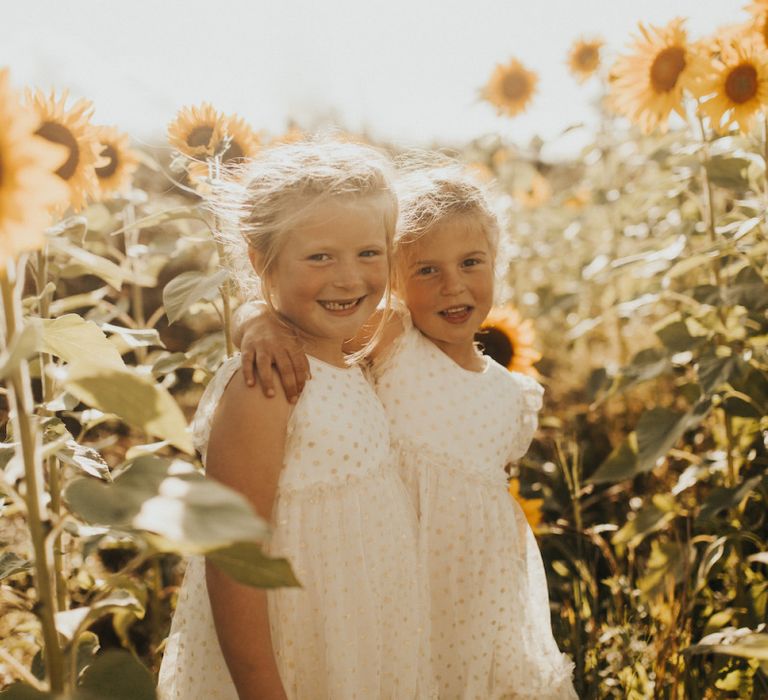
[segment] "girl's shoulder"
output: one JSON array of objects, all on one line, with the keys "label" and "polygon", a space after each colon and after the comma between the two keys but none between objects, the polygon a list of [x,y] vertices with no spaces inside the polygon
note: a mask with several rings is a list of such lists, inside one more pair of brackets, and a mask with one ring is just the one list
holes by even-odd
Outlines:
[{"label": "girl's shoulder", "polygon": [[498,387],[499,391],[511,392],[521,397],[522,408],[537,412],[542,408],[543,402],[544,388],[535,378],[517,371],[510,370],[498,364],[495,360],[489,359],[489,372],[493,377],[490,384]]}]

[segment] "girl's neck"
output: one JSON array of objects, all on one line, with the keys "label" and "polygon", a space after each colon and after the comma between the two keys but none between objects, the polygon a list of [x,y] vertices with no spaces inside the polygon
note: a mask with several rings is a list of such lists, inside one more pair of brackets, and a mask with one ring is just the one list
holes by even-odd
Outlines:
[{"label": "girl's neck", "polygon": [[305,351],[309,355],[328,364],[343,368],[348,367],[349,364],[343,351],[341,342],[335,339],[328,339],[310,338],[304,335],[302,339]]},{"label": "girl's neck", "polygon": [[434,339],[422,333],[424,336],[461,368],[465,370],[480,373],[486,369],[487,360],[478,349],[473,341],[467,344],[459,344],[445,343]]}]

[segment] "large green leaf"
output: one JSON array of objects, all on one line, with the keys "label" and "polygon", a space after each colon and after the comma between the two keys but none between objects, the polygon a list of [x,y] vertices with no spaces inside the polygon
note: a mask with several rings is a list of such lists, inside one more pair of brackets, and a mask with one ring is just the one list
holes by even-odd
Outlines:
[{"label": "large green leaf", "polygon": [[120,289],[123,283],[129,275],[128,271],[122,268],[110,260],[97,255],[79,246],[72,243],[64,237],[49,239],[49,244],[52,250],[64,254],[69,262],[67,269],[62,269],[62,277],[73,277],[84,274],[92,274],[102,279],[116,289]]},{"label": "large green leaf", "polygon": [[94,662],[84,672],[81,682],[72,700],[156,700],[155,683],[151,672],[129,652],[110,650],[98,656]]},{"label": "large green leaf", "polygon": [[697,523],[701,523],[714,520],[722,511],[738,506],[747,495],[758,486],[762,478],[761,476],[756,476],[735,487],[718,487],[713,489],[701,507],[696,519]]},{"label": "large green leaf", "polygon": [[632,548],[637,547],[646,536],[663,528],[676,517],[676,508],[674,498],[668,494],[656,494],[640,511],[619,530],[612,536],[612,543],[617,546],[626,545]]},{"label": "large green leaf", "polygon": [[677,353],[694,350],[699,345],[706,340],[706,336],[697,336],[692,334],[685,320],[676,320],[656,330],[656,334],[667,349],[672,353]]},{"label": "large green leaf", "polygon": [[585,482],[594,484],[615,482],[634,477],[637,472],[637,456],[636,435],[632,433],[616,447],[592,475]]},{"label": "large green leaf", "polygon": [[186,553],[204,553],[244,541],[265,539],[267,528],[245,497],[220,483],[206,478],[187,463],[143,455],[138,458],[109,485],[86,477],[72,482],[66,490],[65,497],[71,510],[89,523],[149,534],[154,545],[161,549]]},{"label": "large green leaf", "polygon": [[709,394],[717,389],[723,384],[729,381],[732,373],[737,367],[737,360],[732,356],[721,357],[709,352],[700,358],[698,365],[698,376],[701,387],[704,394]]},{"label": "large green leaf", "polygon": [[695,428],[708,413],[711,405],[707,402],[700,402],[694,408],[684,414],[665,408],[657,407],[643,413],[640,418],[636,429],[638,449],[637,468],[638,472],[646,472],[651,470],[655,467],[658,460],[664,457],[686,431]]},{"label": "large green leaf", "polygon": [[637,586],[645,595],[651,597],[666,590],[666,582],[670,576],[676,583],[682,580],[686,571],[686,560],[688,553],[682,545],[674,541],[664,541],[654,540],[651,544],[651,552],[646,564],[644,572],[638,577]]},{"label": "large green leaf", "polygon": [[219,288],[229,276],[228,270],[220,270],[212,274],[199,271],[188,271],[179,275],[167,283],[163,291],[163,301],[169,323],[173,323],[183,316],[192,305],[203,300],[210,301],[217,297],[219,293]]},{"label": "large green leaf", "polygon": [[102,411],[115,414],[129,424],[150,434],[168,441],[182,451],[193,454],[194,450],[183,413],[171,395],[150,377],[127,368],[94,366],[78,363],[70,366],[64,384],[68,392],[87,404]]},{"label": "large green leaf", "polygon": [[7,352],[3,353],[0,359],[0,380],[4,379],[19,368],[21,363],[37,352],[41,339],[40,328],[35,324],[26,324],[21,331],[13,339]]},{"label": "large green leaf", "polygon": [[206,557],[218,567],[240,583],[261,588],[291,587],[300,586],[287,560],[280,558],[271,558],[264,554],[260,546],[253,542],[239,542],[227,547],[218,549],[207,553]]},{"label": "large green leaf", "polygon": [[67,314],[55,319],[35,319],[31,320],[40,327],[42,340],[40,350],[61,358],[71,364],[81,363],[91,367],[95,366],[125,368],[125,365],[118,351],[99,327],[91,321],[87,321],[76,314]]},{"label": "large green leaf", "polygon": [[743,191],[749,188],[748,171],[750,160],[744,158],[721,155],[714,155],[705,165],[710,182],[721,187],[737,191]]}]

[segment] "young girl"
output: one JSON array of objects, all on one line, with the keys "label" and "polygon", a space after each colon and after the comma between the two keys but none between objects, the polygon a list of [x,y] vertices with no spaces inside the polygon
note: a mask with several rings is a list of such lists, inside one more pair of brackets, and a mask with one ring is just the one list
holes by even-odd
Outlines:
[{"label": "young girl", "polygon": [[[505,465],[525,454],[535,430],[543,390],[532,378],[510,372],[478,352],[473,339],[492,304],[499,225],[481,189],[468,178],[457,164],[417,170],[401,178],[400,218],[395,240],[395,291],[407,308],[390,320],[381,342],[371,354],[378,393],[385,407],[402,474],[420,519],[420,554],[429,579],[431,600],[431,652],[441,700],[576,699],[571,680],[572,662],[560,652],[552,636],[546,579],[538,547],[520,506],[507,493]],[[243,345],[251,349],[270,345],[254,336],[266,325],[254,320]]]},{"label": "young girl", "polygon": [[376,308],[388,284],[388,258],[397,210],[382,158],[372,149],[350,144],[311,142],[275,147],[249,166],[245,202],[246,213],[239,222],[268,307],[296,329],[306,351],[313,380],[293,406],[280,391],[274,400],[247,389],[235,357],[225,362],[205,392],[194,425],[208,475],[242,492],[274,527],[268,553],[288,558],[302,587],[265,592],[239,584],[201,559],[192,559],[187,570],[160,674],[161,697],[182,699],[299,700],[417,700],[432,697],[422,600],[417,583],[416,525],[413,510],[392,462],[386,415],[369,382],[341,350],[344,340],[355,335]]}]

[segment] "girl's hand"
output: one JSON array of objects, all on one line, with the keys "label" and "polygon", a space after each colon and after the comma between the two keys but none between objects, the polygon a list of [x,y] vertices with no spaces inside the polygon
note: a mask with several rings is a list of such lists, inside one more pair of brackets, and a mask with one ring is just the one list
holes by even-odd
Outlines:
[{"label": "girl's hand", "polygon": [[263,305],[251,304],[248,317],[240,321],[236,340],[240,339],[242,368],[245,381],[248,386],[254,386],[257,375],[263,394],[268,397],[275,397],[274,374],[271,368],[275,368],[287,399],[294,404],[311,375],[308,360],[299,340],[294,331],[274,318]]}]

